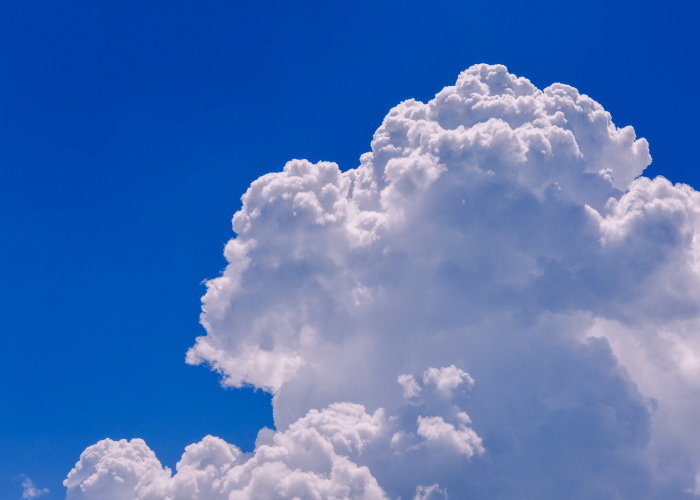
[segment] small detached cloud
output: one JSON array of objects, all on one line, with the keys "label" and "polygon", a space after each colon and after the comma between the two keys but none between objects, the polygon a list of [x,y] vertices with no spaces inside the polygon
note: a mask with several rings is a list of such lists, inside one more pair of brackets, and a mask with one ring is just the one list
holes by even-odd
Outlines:
[{"label": "small detached cloud", "polygon": [[187,447],[174,473],[161,465],[144,441],[102,441],[86,450],[66,480],[67,499],[170,500],[467,498],[481,500],[522,498],[587,500],[620,498],[678,500],[697,496],[700,465],[700,272],[700,194],[689,186],[641,176],[651,161],[648,143],[629,126],[618,127],[603,106],[571,86],[555,83],[542,90],[498,64],[469,67],[427,103],[407,99],[389,111],[357,166],[343,171],[336,163],[295,160],[251,183],[232,222],[236,235],[224,248],[228,264],[222,275],[208,281],[200,320],[206,331],[186,354],[187,363],[209,365],[228,387],[252,386],[271,392],[276,431],[261,430],[254,453],[247,454],[213,436]]},{"label": "small detached cloud", "polygon": [[416,490],[416,494],[413,500],[445,500],[449,498],[445,490],[440,489],[438,484],[436,483],[430,486],[418,486]]},{"label": "small detached cloud", "polygon": [[23,499],[33,499],[49,493],[49,490],[45,488],[41,489],[37,487],[29,477],[25,476],[22,482],[23,491],[22,496]]},{"label": "small detached cloud", "polygon": [[451,397],[453,390],[463,383],[465,383],[470,387],[474,385],[474,381],[468,373],[458,368],[454,365],[440,369],[430,368],[424,372],[423,379],[424,384],[431,383],[435,385],[438,391],[447,397]]},{"label": "small detached cloud", "polygon": [[413,376],[408,374],[399,375],[398,380],[403,389],[403,394],[405,398],[412,398],[417,396],[421,393],[421,388],[418,384]]},{"label": "small detached cloud", "polygon": [[[446,423],[441,416],[429,417],[425,417],[419,416],[417,434],[425,439],[430,443],[437,443],[444,447],[455,449],[459,453],[471,458],[476,453],[483,454],[485,450],[482,445],[482,440],[473,429],[466,427],[463,423],[459,424],[457,429],[453,424]],[[460,411],[460,415],[466,416],[466,413]],[[464,418],[468,422],[468,417]]]}]

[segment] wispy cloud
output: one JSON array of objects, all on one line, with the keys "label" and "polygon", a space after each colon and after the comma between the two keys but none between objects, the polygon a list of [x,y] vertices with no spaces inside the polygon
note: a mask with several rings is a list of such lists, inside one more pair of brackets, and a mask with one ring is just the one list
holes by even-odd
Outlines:
[{"label": "wispy cloud", "polygon": [[29,477],[25,476],[22,482],[23,491],[22,496],[23,499],[32,499],[37,498],[50,492],[47,488],[39,489],[33,482]]}]

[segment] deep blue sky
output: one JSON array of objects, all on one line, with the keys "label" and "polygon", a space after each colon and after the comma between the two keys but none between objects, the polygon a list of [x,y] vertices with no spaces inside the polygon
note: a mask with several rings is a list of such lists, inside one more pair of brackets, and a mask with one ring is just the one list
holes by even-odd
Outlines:
[{"label": "deep blue sky", "polygon": [[173,467],[185,446],[213,433],[250,451],[258,428],[272,425],[270,397],[260,392],[223,390],[206,368],[186,366],[183,355],[203,329],[197,324],[203,279],[215,277],[224,266],[223,245],[233,235],[229,223],[249,182],[295,158],[337,161],[344,170],[356,166],[387,110],[407,97],[427,100],[474,62],[502,63],[542,88],[555,81],[571,84],[603,104],[619,127],[630,124],[650,142],[654,162],[648,172],[700,187],[696,155],[699,131],[697,7],[691,2],[582,2],[326,1],[311,2],[141,1],[61,2],[6,0],[0,3],[0,281],[0,333],[4,355],[0,368],[0,498],[21,498],[20,473],[52,491],[43,498],[60,499],[66,494],[61,482],[85,448],[103,438],[144,438],[165,465]]}]

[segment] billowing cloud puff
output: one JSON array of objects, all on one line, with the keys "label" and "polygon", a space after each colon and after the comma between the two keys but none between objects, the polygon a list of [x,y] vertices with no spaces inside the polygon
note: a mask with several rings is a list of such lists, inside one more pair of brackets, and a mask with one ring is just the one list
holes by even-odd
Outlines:
[{"label": "billowing cloud puff", "polygon": [[151,450],[139,439],[115,441],[105,440],[87,449],[64,483],[68,488],[68,498],[82,499],[145,500],[227,499],[236,500],[270,498],[288,499],[301,498],[323,499],[385,500],[386,496],[368,469],[352,462],[348,455],[359,454],[367,444],[377,439],[386,426],[383,411],[379,410],[369,416],[361,405],[338,403],[321,412],[314,410],[294,424],[285,433],[273,433],[269,430],[263,431],[254,455],[247,457],[237,448],[216,437],[208,436],[198,443],[188,446],[176,467],[177,472],[173,477],[169,468],[163,468]]},{"label": "billowing cloud puff", "polygon": [[696,423],[700,400],[700,195],[688,186],[639,176],[651,161],[646,140],[636,138],[632,127],[617,128],[601,105],[571,87],[557,83],[542,91],[500,66],[479,65],[468,69],[429,102],[405,101],[389,112],[357,168],[342,172],[335,163],[292,160],[279,172],[265,175],[251,184],[232,223],[237,236],[226,245],[227,269],[207,284],[201,320],[206,332],[187,353],[187,363],[206,363],[221,374],[224,386],[253,386],[272,392],[276,431],[262,430],[252,455],[211,437],[187,448],[173,476],[141,441],[103,441],[87,450],[66,481],[69,498],[271,499],[276,498],[398,498],[549,499],[690,498],[700,491],[700,435]]}]

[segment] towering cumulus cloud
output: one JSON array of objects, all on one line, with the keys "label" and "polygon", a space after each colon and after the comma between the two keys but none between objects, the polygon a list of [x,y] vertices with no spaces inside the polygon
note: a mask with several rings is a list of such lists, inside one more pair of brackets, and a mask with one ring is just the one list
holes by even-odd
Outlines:
[{"label": "towering cumulus cloud", "polygon": [[542,91],[500,66],[478,65],[467,70],[426,104],[409,99],[390,110],[357,168],[342,172],[335,163],[296,160],[252,183],[232,221],[236,237],[226,245],[227,267],[222,276],[208,281],[201,320],[206,332],[187,353],[188,364],[205,363],[221,374],[224,386],[252,386],[272,392],[276,430],[262,429],[254,452],[247,454],[213,436],[187,447],[175,474],[161,464],[143,441],[103,441],[87,449],[65,482],[70,499],[438,499],[679,499],[700,496],[700,343],[700,195],[689,186],[639,176],[651,161],[646,140],[636,138],[632,127],[617,128],[601,105],[567,85],[555,84]]}]

